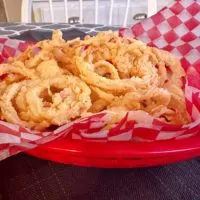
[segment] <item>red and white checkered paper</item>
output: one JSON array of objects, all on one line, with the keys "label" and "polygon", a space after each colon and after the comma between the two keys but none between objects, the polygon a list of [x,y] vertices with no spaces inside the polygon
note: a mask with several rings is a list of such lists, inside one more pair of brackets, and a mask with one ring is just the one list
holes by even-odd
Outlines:
[{"label": "red and white checkered paper", "polygon": [[[185,96],[188,110],[193,120],[190,124],[181,126],[165,124],[153,118],[146,113],[141,111],[134,111],[128,112],[120,122],[108,130],[105,127],[116,113],[100,113],[74,122],[60,127],[52,132],[42,132],[32,131],[0,120],[0,160],[6,158],[19,152],[33,148],[67,134],[73,139],[86,139],[92,141],[143,141],[152,142],[156,140],[179,139],[189,137],[199,133],[200,127],[200,2],[192,0],[183,0],[177,1],[172,5],[164,8],[159,12],[150,18],[143,21],[135,25],[130,29],[122,29],[119,31],[122,36],[126,35],[135,37],[145,42],[150,45],[158,47],[166,50],[177,56],[181,61],[184,68],[187,74],[187,82],[185,86]],[[14,56],[25,49],[30,43],[13,40],[6,38],[0,38],[0,62],[4,61],[10,56]]]}]

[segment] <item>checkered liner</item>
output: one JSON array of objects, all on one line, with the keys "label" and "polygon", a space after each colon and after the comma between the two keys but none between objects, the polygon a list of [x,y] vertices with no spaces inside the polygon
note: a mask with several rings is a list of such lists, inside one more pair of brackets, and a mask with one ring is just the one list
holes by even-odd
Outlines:
[{"label": "checkered liner", "polygon": [[[58,137],[67,135],[74,139],[97,141],[149,141],[172,139],[179,139],[189,137],[198,133],[200,129],[200,22],[200,3],[193,0],[184,0],[182,1],[177,1],[172,5],[163,9],[155,15],[135,25],[130,29],[122,29],[119,31],[122,36],[132,36],[144,41],[150,45],[158,47],[167,50],[178,57],[181,61],[183,66],[186,71],[188,79],[185,88],[185,94],[188,111],[193,119],[193,123],[183,126],[171,125],[165,124],[153,118],[146,113],[141,111],[134,111],[128,112],[120,122],[108,130],[105,127],[116,113],[100,113],[90,117],[82,119],[60,127],[52,132],[44,132],[40,133],[32,131],[0,120],[0,160],[15,154],[19,152],[24,151],[53,140]],[[0,39],[0,52],[1,50],[0,61],[2,62],[10,56],[14,56],[27,47],[28,43],[10,39]]]}]

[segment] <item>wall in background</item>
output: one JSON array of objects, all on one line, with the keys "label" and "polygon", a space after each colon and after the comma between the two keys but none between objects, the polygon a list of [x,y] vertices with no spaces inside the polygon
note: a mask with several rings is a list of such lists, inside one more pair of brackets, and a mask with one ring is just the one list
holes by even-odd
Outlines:
[{"label": "wall in background", "polygon": [[4,2],[6,13],[7,18],[8,22],[19,22],[21,19],[21,4],[22,0],[3,0]]},{"label": "wall in background", "polygon": [[3,0],[0,0],[0,22],[6,22],[7,20],[6,14],[5,11],[4,4]]},{"label": "wall in background", "polygon": [[[47,0],[33,0],[33,14],[35,22],[50,22],[51,18],[49,10],[49,5]],[[133,17],[137,14],[147,14],[147,10],[148,0],[131,0],[128,15],[128,19],[127,24],[132,25],[137,22]],[[127,0],[114,0],[113,19],[112,25],[122,25],[126,8],[126,4]],[[95,0],[83,0],[83,23],[90,24],[94,23],[95,21],[94,17],[95,13]],[[98,23],[106,25],[108,24],[110,4],[110,0],[99,0],[99,12]],[[65,9],[63,5],[63,0],[60,1],[58,0],[53,1],[54,22],[66,22],[65,13]],[[74,17],[79,18],[79,0],[68,0],[68,17],[70,18]],[[171,3],[175,0],[157,0],[158,4],[158,10]]]},{"label": "wall in background", "polygon": [[[8,22],[19,22],[21,19],[21,4],[22,0],[0,0],[0,8],[4,7],[3,6],[3,1],[4,3],[5,8],[5,12],[2,10],[0,10],[0,21],[6,21],[6,16]],[[39,2],[40,2],[39,7],[39,11],[35,10],[36,14],[40,15],[39,16],[40,19],[42,17],[40,16],[46,12],[43,12],[42,14],[41,9],[43,6],[47,8],[45,9],[48,9],[48,6],[45,2],[47,2],[47,0],[34,0],[32,1]],[[163,7],[165,5],[170,3],[175,0],[158,0],[159,6],[159,8]],[[141,0],[143,1],[135,0],[131,0],[131,2],[136,2],[136,4],[139,8],[141,3],[142,4],[143,2],[147,2],[147,0]],[[62,0],[53,0],[57,2],[54,3],[54,5],[60,1],[64,1]],[[78,1],[76,0],[67,0],[70,1]],[[124,0],[118,0],[118,2],[121,1],[126,1]],[[44,17],[48,19],[48,15]],[[61,14],[57,16],[61,16]],[[44,6],[45,4],[47,5],[45,6]],[[63,5],[62,8],[63,10]],[[6,15],[5,13],[6,11]]]}]

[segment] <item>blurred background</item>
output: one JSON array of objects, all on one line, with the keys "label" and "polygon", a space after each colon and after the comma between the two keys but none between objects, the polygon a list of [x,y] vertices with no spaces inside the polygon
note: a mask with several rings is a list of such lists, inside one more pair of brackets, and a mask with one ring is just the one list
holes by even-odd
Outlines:
[{"label": "blurred background", "polygon": [[[22,0],[0,0],[0,22],[19,22],[21,19],[21,6]],[[138,20],[145,18],[147,13],[147,0],[131,0],[130,3],[128,18],[128,24],[134,24]],[[50,17],[48,0],[33,0],[32,17],[32,22],[50,22]],[[113,25],[122,24],[121,20],[123,20],[123,18],[126,6],[126,0],[114,0],[113,19]],[[95,0],[83,0],[83,23],[91,24],[94,20],[94,6]],[[65,22],[63,0],[53,0],[53,10],[55,18],[53,22]],[[110,0],[99,0],[99,12],[104,14],[99,14],[99,24],[107,24],[109,12]],[[68,0],[68,15],[69,19],[79,16],[79,0]],[[159,0],[158,3],[158,10],[167,5],[174,1],[172,0]]]}]

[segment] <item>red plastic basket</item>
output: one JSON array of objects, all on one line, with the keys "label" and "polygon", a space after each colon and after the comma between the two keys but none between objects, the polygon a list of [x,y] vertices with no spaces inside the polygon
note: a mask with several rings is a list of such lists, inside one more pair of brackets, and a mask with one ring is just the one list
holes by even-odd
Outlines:
[{"label": "red plastic basket", "polygon": [[[29,154],[41,158],[63,163],[85,166],[106,167],[140,167],[162,165],[180,161],[195,157],[200,155],[200,134],[197,134],[200,128],[200,77],[200,37],[199,33],[200,23],[200,5],[198,1],[194,0],[176,0],[172,6],[164,8],[155,15],[135,25],[130,29],[122,29],[118,32],[123,36],[130,36],[142,40],[151,46],[155,46],[161,48],[170,52],[178,57],[187,73],[188,81],[186,96],[186,100],[188,107],[188,111],[195,120],[194,124],[190,124],[189,128],[183,127],[175,129],[164,125],[161,130],[147,129],[139,126],[134,133],[128,132],[126,128],[130,128],[130,122],[123,130],[123,123],[117,128],[108,133],[102,142],[102,137],[96,137],[98,134],[90,136],[94,131],[95,128],[88,129],[90,120],[81,124],[77,123],[73,130],[69,129],[65,130],[60,129],[60,133],[55,130],[51,133],[42,133],[38,135],[14,125],[1,122],[0,128],[1,136],[5,138],[0,145],[0,160],[20,152],[25,151]],[[0,62],[17,53],[24,50],[28,43],[20,41],[3,38],[0,41],[0,50],[1,48]],[[134,142],[132,137],[138,137],[138,133],[141,138],[151,142]],[[69,130],[80,140],[70,139],[75,137],[69,136],[65,137],[61,136],[68,133]],[[129,141],[125,142],[119,142],[124,133],[128,133],[127,137]],[[116,135],[119,136],[118,141],[114,142],[109,141],[114,137],[116,141]],[[174,137],[174,139],[162,141],[157,141]],[[152,123],[158,125],[155,119]],[[82,136],[81,130],[86,130]],[[54,139],[54,141],[44,144],[46,142]],[[27,150],[37,146],[37,148],[27,151]],[[187,136],[191,138],[179,139]],[[167,132],[171,133],[168,138]],[[55,139],[60,135],[60,139]]]},{"label": "red plastic basket", "polygon": [[70,139],[66,138],[62,138],[46,144],[40,146],[27,152],[29,154],[40,158],[67,164],[72,164],[82,166],[98,167],[109,168],[118,168],[145,167],[150,166],[163,165],[181,161],[189,159],[200,155],[200,136],[199,134],[190,138],[180,140],[176,140],[160,141],[148,143],[136,142],[109,142],[105,143],[97,142],[90,142]]},{"label": "red plastic basket", "polygon": [[[196,136],[191,136],[190,138],[148,142],[150,143],[134,142],[133,141],[127,142],[90,142],[82,140],[73,140],[69,138],[61,138],[48,144],[42,145],[28,152],[30,154],[42,158],[58,162],[85,166],[106,167],[140,167],[162,165],[185,160],[193,157],[200,156],[200,134],[196,134]],[[193,86],[187,90],[192,91],[192,87],[200,88],[199,70],[200,62],[199,58],[200,54],[199,38],[200,18],[200,5],[198,1],[194,0],[177,0],[170,6],[163,9],[153,16],[135,25],[130,29],[121,29],[119,33],[123,36],[131,36],[144,41],[150,45],[158,47],[169,51],[180,59],[184,68],[188,71],[187,75],[191,86]],[[190,109],[194,115],[199,108],[199,103]],[[197,95],[189,95],[191,99],[195,99]],[[150,135],[150,133],[148,132],[144,134]],[[157,134],[152,133],[152,137]],[[188,69],[193,66],[195,68]],[[197,128],[198,133],[199,128]],[[157,139],[153,137],[152,139]]]}]

